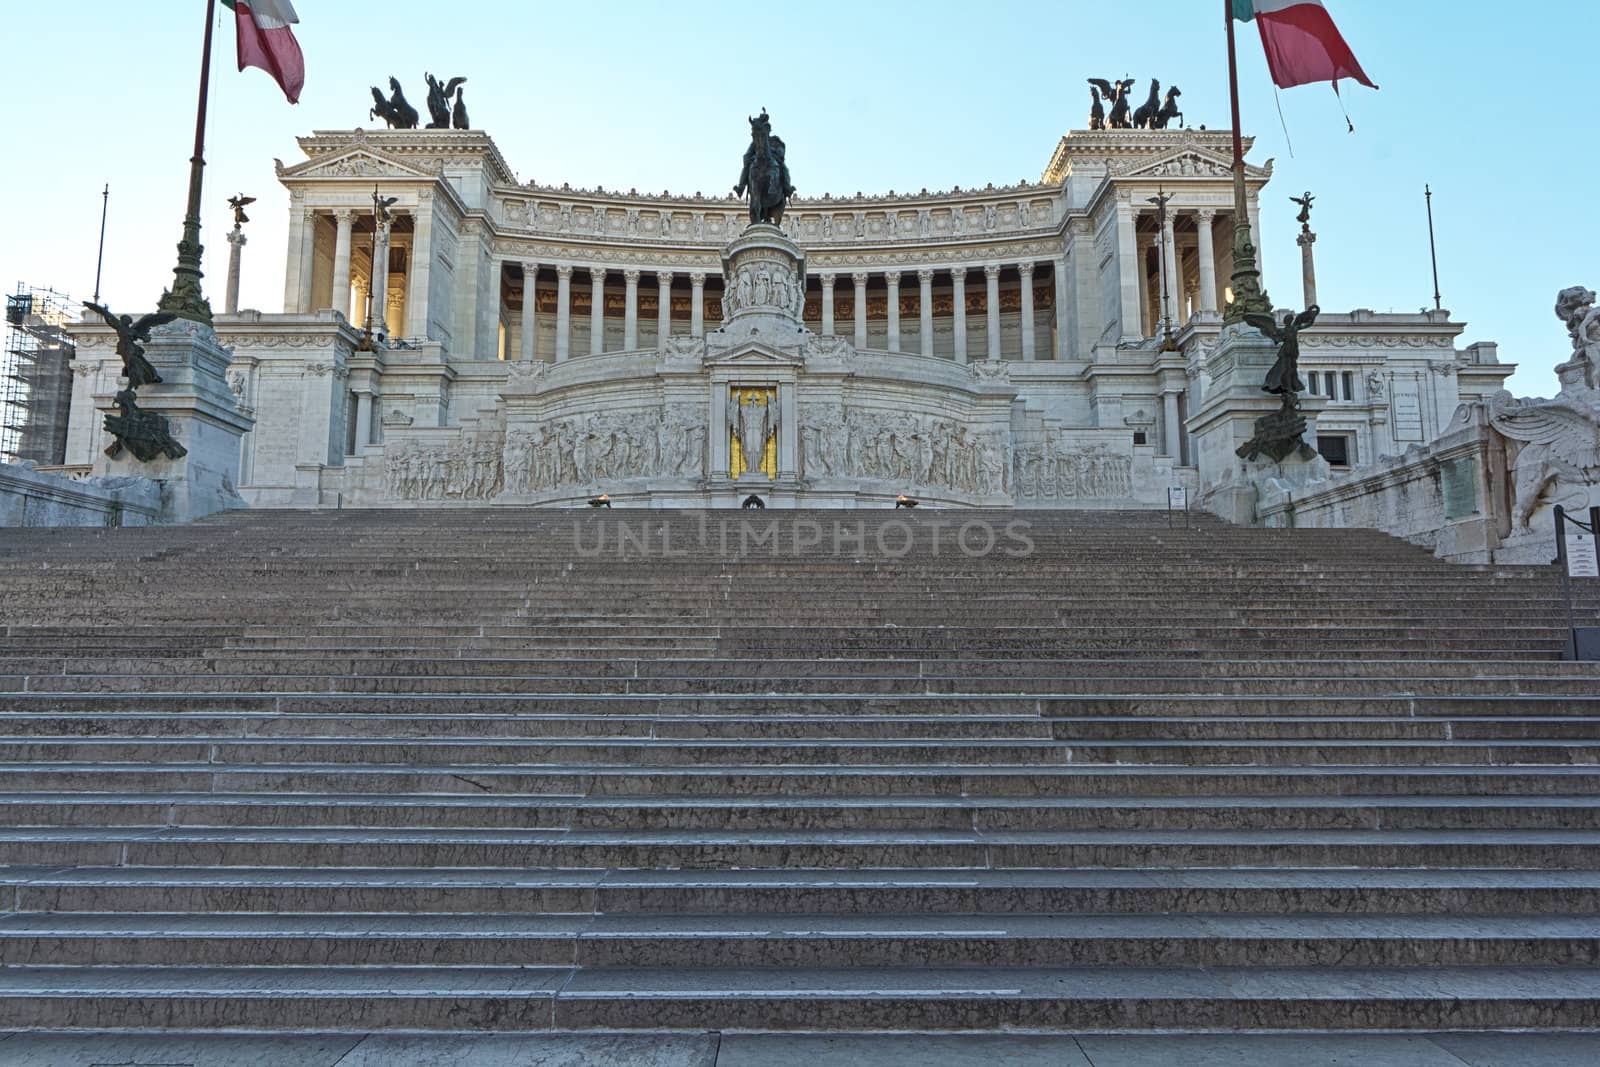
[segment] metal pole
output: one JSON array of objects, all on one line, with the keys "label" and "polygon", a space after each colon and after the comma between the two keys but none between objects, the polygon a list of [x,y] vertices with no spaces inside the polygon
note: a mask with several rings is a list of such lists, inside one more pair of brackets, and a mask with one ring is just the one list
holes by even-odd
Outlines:
[{"label": "metal pole", "polygon": [[1272,314],[1272,303],[1261,285],[1249,218],[1238,84],[1234,20],[1231,0],[1223,0],[1228,54],[1229,86],[1233,128],[1234,237],[1232,279],[1233,299],[1225,309],[1224,320],[1227,324],[1241,322],[1246,313]]},{"label": "metal pole", "polygon": [[191,160],[188,198],[182,239],[178,245],[179,256],[172,288],[164,294],[159,304],[161,310],[209,327],[212,323],[211,310],[201,289],[203,247],[200,242],[200,216],[204,153],[204,135],[208,101],[209,75],[216,0],[206,0],[206,17],[196,118],[194,150]]},{"label": "metal pole", "polygon": [[1557,504],[1554,508],[1554,514],[1557,543],[1556,564],[1558,568],[1567,630],[1567,648],[1564,652],[1563,660],[1577,660],[1577,637],[1570,579],[1568,571],[1565,531],[1566,518],[1564,506]]},{"label": "metal pole", "polygon": [[100,300],[100,292],[102,273],[104,244],[108,209],[109,189],[108,182],[103,190],[103,205],[97,259],[96,280],[95,284],[93,302],[98,304]]},{"label": "metal pole", "polygon": [[1425,197],[1427,204],[1427,209],[1434,290],[1435,311],[1442,310],[1438,271],[1435,232],[1433,216],[1431,208],[1431,185],[1425,185]]}]

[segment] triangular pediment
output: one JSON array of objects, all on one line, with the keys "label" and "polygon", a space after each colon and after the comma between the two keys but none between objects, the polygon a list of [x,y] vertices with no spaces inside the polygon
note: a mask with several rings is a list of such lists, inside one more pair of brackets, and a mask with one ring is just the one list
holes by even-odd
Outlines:
[{"label": "triangular pediment", "polygon": [[705,359],[706,365],[746,369],[767,367],[778,368],[789,368],[801,366],[804,362],[798,352],[789,353],[759,341],[747,341],[719,352],[714,350]]},{"label": "triangular pediment", "polygon": [[336,155],[321,157],[288,167],[278,164],[279,178],[352,178],[365,179],[374,178],[427,180],[435,176],[417,168],[379,154],[367,148],[357,148]]},{"label": "triangular pediment", "polygon": [[[1126,162],[1115,169],[1115,176],[1121,178],[1224,178],[1232,176],[1232,162],[1227,156],[1194,146],[1186,146],[1153,159]],[[1270,164],[1265,168],[1246,164],[1247,174],[1257,177],[1270,177]]]}]

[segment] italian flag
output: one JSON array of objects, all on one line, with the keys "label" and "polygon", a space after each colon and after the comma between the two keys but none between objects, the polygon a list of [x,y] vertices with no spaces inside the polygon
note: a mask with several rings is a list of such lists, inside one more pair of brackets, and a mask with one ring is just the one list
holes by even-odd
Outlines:
[{"label": "italian flag", "polygon": [[1255,21],[1263,43],[1271,76],[1278,88],[1287,88],[1315,82],[1333,82],[1336,89],[1339,79],[1349,78],[1374,89],[1378,88],[1365,73],[1320,0],[1231,0],[1233,17],[1243,22]]},{"label": "italian flag", "polygon": [[299,21],[290,0],[223,0],[224,4],[236,14],[238,41],[238,70],[253,66],[264,70],[275,79],[291,103],[297,103],[304,81],[304,58],[290,26]]}]

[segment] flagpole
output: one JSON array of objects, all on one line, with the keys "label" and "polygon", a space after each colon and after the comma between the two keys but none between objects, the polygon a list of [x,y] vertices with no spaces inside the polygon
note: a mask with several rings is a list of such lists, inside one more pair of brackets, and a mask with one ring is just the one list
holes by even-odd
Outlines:
[{"label": "flagpole", "polygon": [[1442,310],[1441,296],[1439,282],[1434,221],[1431,206],[1431,185],[1425,185],[1425,197],[1426,201],[1430,243],[1430,254],[1432,263],[1434,290],[1435,311]]},{"label": "flagpole", "polygon": [[1233,300],[1228,304],[1224,314],[1224,323],[1241,323],[1246,313],[1272,314],[1272,302],[1262,288],[1249,218],[1238,82],[1233,0],[1223,0],[1227,41],[1230,99],[1232,108],[1233,140],[1234,230],[1232,282]]},{"label": "flagpole", "polygon": [[172,288],[164,293],[159,304],[160,310],[209,327],[212,323],[212,313],[201,287],[201,261],[203,250],[201,243],[200,216],[205,127],[208,101],[209,75],[216,0],[207,0],[205,28],[197,109],[194,149],[191,161],[187,208],[182,239],[178,246],[179,255]]}]

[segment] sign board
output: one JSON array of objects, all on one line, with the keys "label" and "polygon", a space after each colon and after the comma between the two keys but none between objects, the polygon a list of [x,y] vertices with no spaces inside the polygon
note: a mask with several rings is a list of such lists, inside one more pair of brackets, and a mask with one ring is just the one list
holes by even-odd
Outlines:
[{"label": "sign board", "polygon": [[1188,511],[1188,492],[1186,488],[1169,488],[1169,510],[1180,511]]},{"label": "sign board", "polygon": [[1444,516],[1448,522],[1467,518],[1478,513],[1477,496],[1477,464],[1473,458],[1467,457],[1444,462],[1441,467],[1441,488]]},{"label": "sign board", "polygon": [[1393,399],[1394,436],[1397,441],[1423,441],[1423,427],[1421,402],[1414,383],[1400,383],[1396,382]]},{"label": "sign board", "polygon": [[1600,557],[1597,553],[1596,538],[1594,534],[1568,526],[1565,532],[1566,565],[1569,578],[1593,578],[1600,577]]}]

